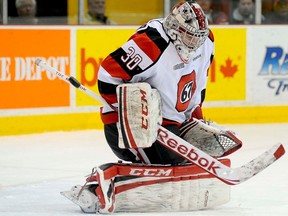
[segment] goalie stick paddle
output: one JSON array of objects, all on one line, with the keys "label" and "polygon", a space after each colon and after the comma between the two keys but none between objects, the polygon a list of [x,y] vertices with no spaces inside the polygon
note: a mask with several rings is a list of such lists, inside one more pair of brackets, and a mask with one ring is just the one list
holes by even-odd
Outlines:
[{"label": "goalie stick paddle", "polygon": [[[272,164],[282,156],[285,154],[285,150],[282,144],[277,144],[272,147],[268,150],[246,164],[240,167],[236,168],[232,168],[221,163],[221,162],[202,151],[186,141],[159,125],[157,141],[167,148],[173,151],[190,162],[191,162],[210,173],[225,183],[231,185],[236,185],[246,181],[266,168]],[[117,110],[117,108],[113,107],[105,101],[102,97],[98,95],[94,92],[88,89],[80,83],[77,79],[72,76],[68,76],[60,72],[54,68],[48,65],[45,61],[41,59],[37,59],[35,62],[36,65],[54,74],[59,78],[69,83],[80,90],[89,95],[96,100],[106,105],[110,106],[113,110]]]}]

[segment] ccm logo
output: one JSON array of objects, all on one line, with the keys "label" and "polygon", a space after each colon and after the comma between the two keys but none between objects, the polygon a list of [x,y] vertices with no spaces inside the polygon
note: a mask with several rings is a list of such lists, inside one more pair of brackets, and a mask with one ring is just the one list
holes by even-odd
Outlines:
[{"label": "ccm logo", "polygon": [[215,166],[215,162],[213,161],[211,162],[205,158],[199,157],[199,155],[194,150],[192,145],[190,146],[189,144],[190,149],[186,146],[179,143],[178,142],[178,141],[170,137],[169,136],[168,132],[160,128],[158,131],[158,139],[156,139],[164,145],[169,147],[168,148],[172,150],[184,158],[185,158],[191,162],[195,162],[195,164],[197,164],[203,167],[206,167],[209,172],[217,174],[216,173],[216,169],[220,168],[219,166]]},{"label": "ccm logo", "polygon": [[131,168],[130,173],[130,175],[137,176],[169,176],[171,174],[172,170],[172,169],[143,169],[135,168]]},{"label": "ccm logo", "polygon": [[148,129],[148,105],[147,101],[146,96],[147,93],[144,90],[140,89],[140,92],[142,96],[141,97],[141,102],[142,110],[141,115],[142,113],[141,122],[141,127],[145,129]]}]

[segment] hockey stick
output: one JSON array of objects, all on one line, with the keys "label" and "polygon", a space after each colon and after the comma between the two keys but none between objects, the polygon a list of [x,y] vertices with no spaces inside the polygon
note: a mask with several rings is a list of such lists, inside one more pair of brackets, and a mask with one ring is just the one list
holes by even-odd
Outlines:
[{"label": "hockey stick", "polygon": [[[227,184],[232,185],[236,185],[241,183],[249,179],[263,170],[280,158],[283,154],[284,156],[285,150],[282,144],[277,144],[262,154],[246,164],[240,167],[236,168],[232,168],[221,163],[221,162],[202,151],[171,132],[159,125],[157,141],[169,149],[173,151],[190,162],[191,162],[210,173],[221,180]],[[43,60],[37,59],[35,62],[35,64],[44,69],[54,74],[61,79],[69,83],[80,90],[89,95],[96,100],[104,104],[109,106],[115,110],[118,108],[113,107],[106,102],[103,98],[92,91],[88,89],[72,76],[68,76],[60,72],[54,68],[50,66]]]}]

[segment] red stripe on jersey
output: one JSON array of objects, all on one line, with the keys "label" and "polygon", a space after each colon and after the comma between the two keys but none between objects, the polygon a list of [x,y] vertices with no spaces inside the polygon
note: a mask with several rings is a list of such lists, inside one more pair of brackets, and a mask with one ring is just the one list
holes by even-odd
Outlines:
[{"label": "red stripe on jersey", "polygon": [[163,126],[168,125],[175,125],[179,127],[181,126],[181,124],[177,122],[171,120],[165,119],[163,119],[162,124]]},{"label": "red stripe on jersey", "polygon": [[212,31],[210,29],[209,31],[209,36],[208,36],[213,43],[214,41],[214,36]]},{"label": "red stripe on jersey", "polygon": [[203,115],[202,108],[201,109],[202,104],[201,104],[195,108],[192,114],[192,118],[201,119],[203,119]]},{"label": "red stripe on jersey", "polygon": [[117,95],[115,94],[108,94],[110,95],[106,94],[101,94],[101,98],[102,97],[110,104],[116,103],[117,101]]},{"label": "red stripe on jersey", "polygon": [[144,53],[154,62],[158,59],[161,54],[161,51],[155,43],[155,42],[150,39],[147,35],[146,33],[141,34],[137,34],[137,32],[132,38],[133,40]]},{"label": "red stripe on jersey", "polygon": [[104,69],[113,77],[121,78],[125,80],[130,80],[131,78],[131,77],[118,63],[114,58],[109,55],[101,64]]},{"label": "red stripe on jersey", "polygon": [[116,112],[103,113],[102,111],[102,107],[101,109],[101,119],[104,124],[112,124],[118,122],[118,113]]}]

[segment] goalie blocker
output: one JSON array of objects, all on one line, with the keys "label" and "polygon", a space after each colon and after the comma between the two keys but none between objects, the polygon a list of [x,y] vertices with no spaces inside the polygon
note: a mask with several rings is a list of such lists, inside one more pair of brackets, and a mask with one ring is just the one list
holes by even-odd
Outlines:
[{"label": "goalie blocker", "polygon": [[[91,176],[87,178],[87,181],[84,186],[75,186],[69,191],[61,192],[61,194],[79,206],[83,212],[88,213],[137,212],[167,212],[188,211],[212,208],[227,203],[230,199],[230,186],[222,182],[214,176],[194,165],[188,164],[176,166],[164,165],[147,165],[116,163],[109,163],[93,169]],[[224,159],[220,161],[225,165],[230,166],[230,159]]]}]

